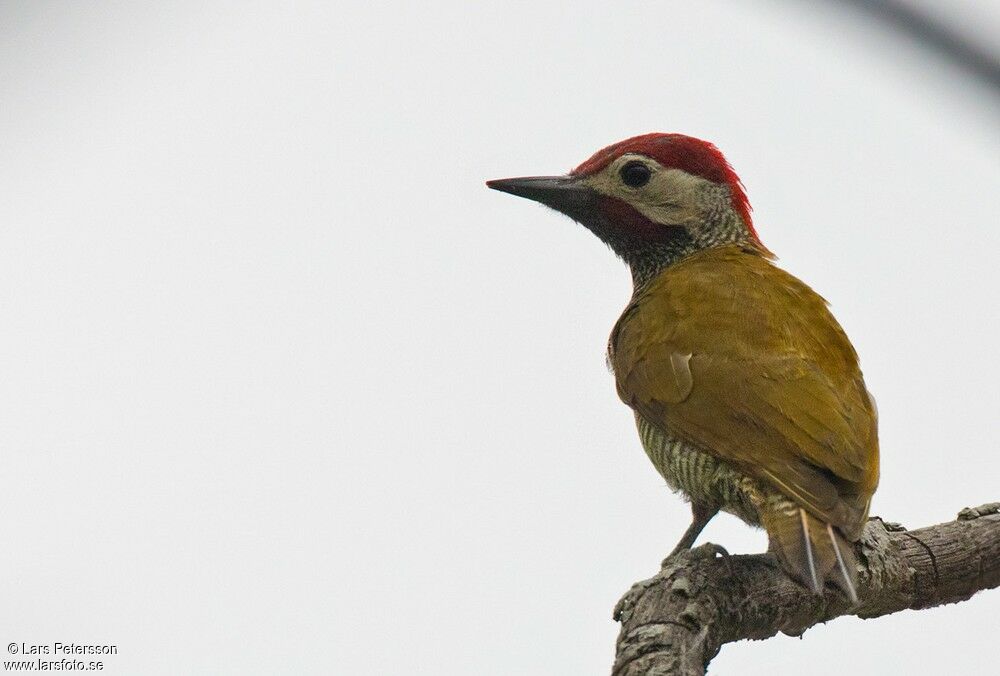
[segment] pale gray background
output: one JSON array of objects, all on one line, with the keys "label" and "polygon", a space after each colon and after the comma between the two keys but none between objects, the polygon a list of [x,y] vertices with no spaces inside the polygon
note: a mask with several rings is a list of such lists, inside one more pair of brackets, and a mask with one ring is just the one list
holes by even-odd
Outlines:
[{"label": "pale gray background", "polygon": [[[713,140],[726,152],[748,187],[761,237],[787,267],[827,297],[856,344],[881,412],[883,479],[872,511],[914,527],[950,520],[961,507],[999,499],[1000,276],[1000,123],[997,98],[949,66],[855,14],[811,2],[565,3],[289,3],[3,3],[0,13],[0,543],[0,641],[118,643],[107,674],[602,674],[609,668],[617,628],[610,609],[632,582],[653,573],[688,521],[687,509],[649,466],[603,362],[606,337],[630,291],[626,270],[594,237],[553,211],[484,189],[484,178],[565,171],[605,144],[648,130],[681,131]],[[714,674],[994,673],[1000,592],[959,605],[865,622],[845,618],[795,638],[727,646],[713,664]],[[762,551],[764,535],[722,516],[706,532],[734,552]],[[996,40],[1000,9],[984,2],[952,2],[954,20]]]}]

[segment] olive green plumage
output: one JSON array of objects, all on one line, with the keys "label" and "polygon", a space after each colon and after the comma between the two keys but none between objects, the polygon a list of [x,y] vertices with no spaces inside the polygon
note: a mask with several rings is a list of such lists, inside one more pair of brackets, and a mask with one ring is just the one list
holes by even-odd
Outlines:
[{"label": "olive green plumage", "polygon": [[[878,478],[878,451],[875,408],[862,379],[855,351],[823,299],[802,282],[773,265],[760,249],[749,245],[731,245],[699,251],[666,268],[636,292],[613,331],[608,350],[621,399],[635,410],[646,451],[669,484],[699,503],[729,511],[755,525],[763,524],[769,531],[776,554],[796,569],[795,561],[809,554],[821,582],[837,562],[831,541],[838,536],[853,542],[859,537]],[[700,452],[717,462],[701,461],[701,472],[685,478],[684,457],[696,464]],[[813,552],[803,552],[803,530],[811,533]],[[674,441],[675,452],[663,452],[664,439]],[[768,501],[774,494],[787,499]]]}]

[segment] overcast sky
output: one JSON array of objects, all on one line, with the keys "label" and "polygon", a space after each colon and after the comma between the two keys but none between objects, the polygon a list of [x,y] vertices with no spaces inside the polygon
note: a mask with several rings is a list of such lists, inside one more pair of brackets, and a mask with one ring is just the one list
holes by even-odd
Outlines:
[{"label": "overcast sky", "polygon": [[[631,292],[627,270],[592,235],[555,212],[484,188],[485,178],[564,172],[610,141],[649,131],[682,132],[712,140],[727,154],[747,186],[760,235],[782,264],[827,298],[856,345],[881,414],[882,482],[872,512],[914,528],[952,519],[961,508],[999,499],[1000,317],[1000,97],[852,12],[780,0],[750,2],[397,3],[95,3],[3,2],[0,13],[0,451],[4,469],[0,494],[0,642],[118,644],[104,671],[113,674],[602,674],[610,669],[617,630],[610,609],[633,582],[652,575],[687,524],[688,509],[649,465],[603,361],[607,335]],[[726,646],[712,665],[716,674],[994,673],[1000,591],[958,605],[867,621],[841,619],[794,638]],[[764,550],[765,536],[724,515],[703,536],[739,553]],[[1000,9],[988,1],[954,4],[965,25],[1000,27]]]}]

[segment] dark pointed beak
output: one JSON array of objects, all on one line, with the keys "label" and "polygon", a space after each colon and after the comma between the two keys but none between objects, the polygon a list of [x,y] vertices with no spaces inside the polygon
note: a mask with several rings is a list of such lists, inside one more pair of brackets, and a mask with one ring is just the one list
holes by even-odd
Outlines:
[{"label": "dark pointed beak", "polygon": [[492,180],[485,183],[489,188],[539,202],[574,217],[587,209],[592,205],[595,193],[578,178],[573,176],[551,176],[549,177],[526,177]]}]

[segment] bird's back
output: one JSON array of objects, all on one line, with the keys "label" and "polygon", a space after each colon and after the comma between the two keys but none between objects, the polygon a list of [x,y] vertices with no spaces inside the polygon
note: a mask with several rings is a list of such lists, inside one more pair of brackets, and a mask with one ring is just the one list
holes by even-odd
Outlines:
[{"label": "bird's back", "polygon": [[[705,452],[738,477],[750,477],[769,493],[784,496],[823,524],[830,524],[849,540],[856,540],[867,517],[869,502],[879,479],[876,411],[864,383],[853,346],[821,297],[795,277],[779,269],[753,247],[725,246],[696,253],[666,268],[636,292],[612,333],[608,352],[621,398],[635,410],[640,420],[665,438]],[[784,519],[770,519],[779,531]]]},{"label": "bird's back", "polygon": [[664,270],[636,294],[611,334],[610,357],[622,399],[653,425],[704,450],[783,491],[812,512],[856,537],[866,517],[868,502],[879,477],[875,410],[863,381],[855,351],[823,299],[795,277],[783,271],[753,249],[729,246],[699,252]]}]

